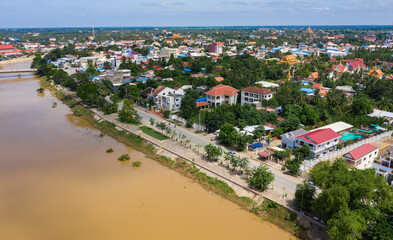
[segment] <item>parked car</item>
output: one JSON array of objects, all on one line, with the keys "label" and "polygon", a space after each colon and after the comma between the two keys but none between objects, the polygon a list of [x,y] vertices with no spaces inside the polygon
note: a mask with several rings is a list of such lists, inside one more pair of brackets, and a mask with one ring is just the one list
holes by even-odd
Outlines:
[{"label": "parked car", "polygon": [[306,181],[306,183],[311,185],[312,186],[317,190],[320,188],[314,184],[313,181]]},{"label": "parked car", "polygon": [[235,152],[231,151],[227,153],[229,153],[229,154],[233,155],[237,154]]}]

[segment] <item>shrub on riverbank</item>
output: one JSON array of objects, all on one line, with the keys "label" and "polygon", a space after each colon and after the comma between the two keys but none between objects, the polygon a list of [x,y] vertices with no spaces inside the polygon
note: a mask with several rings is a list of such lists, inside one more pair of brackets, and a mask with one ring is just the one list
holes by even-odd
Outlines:
[{"label": "shrub on riverbank", "polygon": [[132,161],[132,166],[135,167],[141,167],[141,162],[139,161],[134,161],[133,163]]},{"label": "shrub on riverbank", "polygon": [[130,158],[129,154],[123,154],[117,159],[120,161],[125,161],[130,159]]},{"label": "shrub on riverbank", "polygon": [[110,148],[106,150],[106,153],[113,153],[115,151],[111,148]]}]

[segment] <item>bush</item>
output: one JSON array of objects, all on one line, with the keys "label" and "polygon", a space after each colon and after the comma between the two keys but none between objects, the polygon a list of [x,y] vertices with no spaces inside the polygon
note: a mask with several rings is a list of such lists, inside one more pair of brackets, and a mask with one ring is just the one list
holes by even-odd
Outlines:
[{"label": "bush", "polygon": [[106,153],[111,153],[115,151],[111,148],[110,148],[106,150]]},{"label": "bush", "polygon": [[132,161],[132,166],[135,167],[140,167],[141,166],[141,162],[139,161],[134,161],[133,163]]},{"label": "bush", "polygon": [[170,114],[170,112],[171,111],[167,110],[163,112],[163,114],[165,118],[169,118]]},{"label": "bush", "polygon": [[278,208],[279,206],[279,204],[277,202],[273,201],[269,201],[268,206],[270,208]]},{"label": "bush", "polygon": [[129,154],[125,154],[121,155],[118,159],[120,161],[125,161],[130,159],[130,158]]}]

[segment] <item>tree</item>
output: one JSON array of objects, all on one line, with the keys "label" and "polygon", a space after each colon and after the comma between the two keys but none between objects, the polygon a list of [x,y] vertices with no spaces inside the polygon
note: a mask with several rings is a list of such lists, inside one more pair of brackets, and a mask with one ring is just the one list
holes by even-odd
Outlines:
[{"label": "tree", "polygon": [[273,133],[273,136],[278,137],[279,137],[283,134],[283,130],[279,127],[275,128],[277,129],[274,129],[272,133]]},{"label": "tree", "polygon": [[264,165],[260,165],[259,167],[255,167],[250,171],[250,175],[249,182],[251,186],[261,191],[265,191],[268,186],[275,178],[273,174],[268,168],[268,167]]},{"label": "tree", "polygon": [[181,108],[180,113],[181,117],[185,118],[186,119],[190,119],[195,116],[199,113],[199,108],[196,107],[196,100],[197,100],[199,96],[199,92],[192,90],[187,89],[186,92],[185,96],[182,100]]},{"label": "tree", "polygon": [[131,100],[125,99],[123,102],[123,106],[120,112],[119,113],[119,119],[124,122],[129,123],[137,121],[138,123],[138,120],[139,116],[137,112],[134,108],[133,106],[133,102]]},{"label": "tree", "polygon": [[295,201],[296,205],[302,209],[309,211],[311,211],[313,203],[313,202],[315,199],[315,192],[316,190],[314,186],[308,183],[304,183],[302,184],[298,184],[296,188],[295,197]]},{"label": "tree", "polygon": [[77,92],[77,96],[81,98],[81,99],[85,101],[86,100],[89,98],[93,98],[94,99],[98,97],[97,85],[94,83],[86,83],[79,87],[78,86]]},{"label": "tree", "polygon": [[287,168],[293,176],[298,176],[299,174],[300,167],[300,163],[296,161],[290,161],[292,162],[287,162],[286,168],[287,166]]},{"label": "tree", "polygon": [[366,95],[362,94],[357,95],[359,96],[354,97],[353,104],[352,102],[351,110],[352,114],[357,115],[366,115],[373,112],[373,105],[371,99],[369,99]]},{"label": "tree", "polygon": [[340,239],[351,240],[362,239],[362,232],[368,229],[365,220],[359,213],[352,211],[348,209],[343,209],[333,216],[328,222],[329,230],[328,235],[333,239]]},{"label": "tree", "polygon": [[205,145],[204,149],[205,149],[206,154],[208,158],[213,160],[216,161],[217,161],[218,157],[220,157],[221,156],[223,151],[222,150],[220,147],[215,146],[212,144],[207,144],[209,145]]},{"label": "tree", "polygon": [[296,160],[300,163],[305,159],[310,156],[312,152],[311,153],[311,149],[306,145],[304,145],[300,148],[296,148],[294,151],[295,159]]},{"label": "tree", "polygon": [[266,135],[266,133],[265,129],[263,125],[259,125],[257,128],[256,127],[253,133],[254,134],[254,138],[258,139],[261,138],[261,137]]},{"label": "tree", "polygon": [[236,144],[237,136],[238,134],[236,130],[233,126],[233,125],[229,123],[226,123],[221,126],[219,136],[220,140],[221,140],[225,143],[232,146]]},{"label": "tree", "polygon": [[171,112],[169,110],[165,110],[163,113],[163,114],[165,118],[169,118]]},{"label": "tree", "polygon": [[298,129],[299,125],[300,125],[300,121],[298,117],[294,115],[289,115],[281,122],[280,126],[284,132],[287,132],[292,131]]}]

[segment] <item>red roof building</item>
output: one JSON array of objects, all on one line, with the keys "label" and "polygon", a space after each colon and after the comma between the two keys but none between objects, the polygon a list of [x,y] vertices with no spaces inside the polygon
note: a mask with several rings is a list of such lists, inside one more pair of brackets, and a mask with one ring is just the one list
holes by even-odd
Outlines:
[{"label": "red roof building", "polygon": [[211,105],[213,106],[217,106],[225,104],[232,105],[232,104],[236,104],[237,100],[238,90],[232,87],[225,85],[221,84],[214,87],[209,91],[205,93],[207,98],[207,102]]},{"label": "red roof building", "polygon": [[319,157],[328,153],[335,150],[339,142],[339,137],[342,136],[329,128],[321,129],[315,130],[305,134],[301,135],[296,138],[295,147],[301,147],[305,145],[309,147],[312,153],[312,157]]},{"label": "red roof building", "polygon": [[343,156],[347,161],[347,163],[351,166],[361,169],[371,168],[374,160],[378,155],[379,150],[376,146],[369,144],[365,144],[361,146],[343,155]]},{"label": "red roof building", "polygon": [[11,44],[3,44],[1,45],[0,46],[0,55],[9,56],[15,55],[15,56],[19,55],[23,55],[20,50],[16,48]]}]

